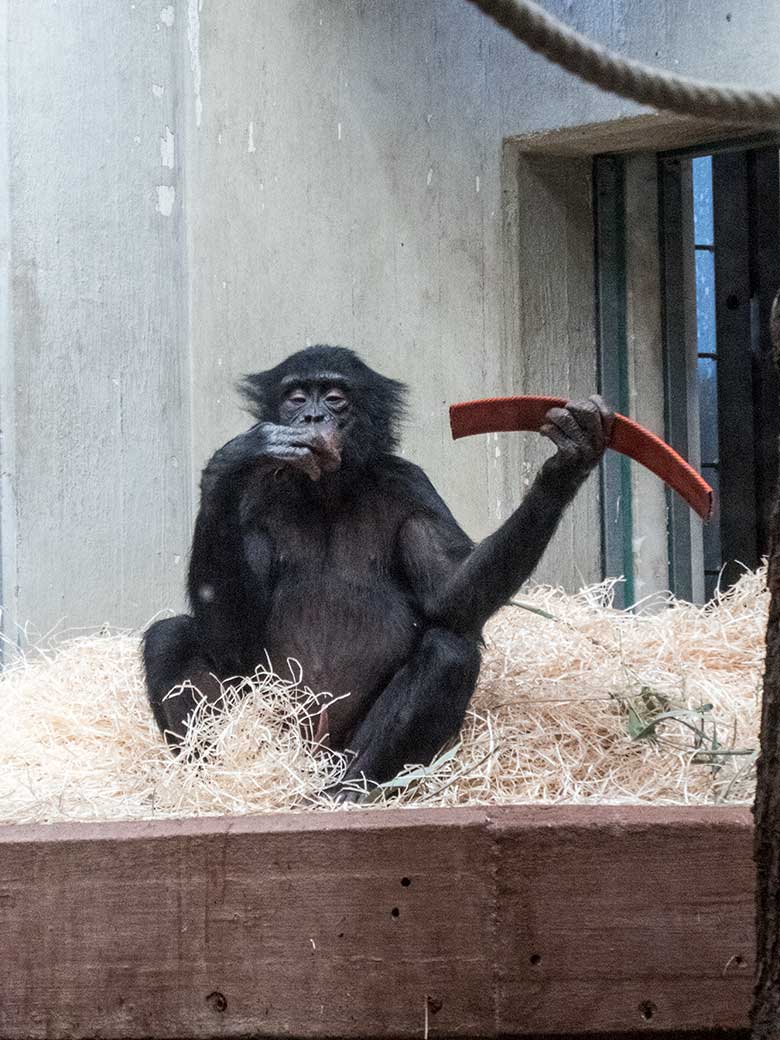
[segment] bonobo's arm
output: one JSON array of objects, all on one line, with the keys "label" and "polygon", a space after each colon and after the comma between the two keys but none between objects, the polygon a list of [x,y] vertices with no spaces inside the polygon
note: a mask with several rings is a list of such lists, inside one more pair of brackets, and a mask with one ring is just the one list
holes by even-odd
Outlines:
[{"label": "bonobo's arm", "polygon": [[404,525],[400,535],[403,566],[428,618],[458,633],[477,635],[490,616],[508,601],[533,572],[549,542],[567,505],[600,459],[609,441],[614,415],[598,396],[583,402],[571,402],[564,408],[551,409],[540,432],[551,439],[559,451],[544,463],[520,506],[496,532],[465,554],[456,533],[460,531],[445,506],[434,515],[427,510],[411,517]]},{"label": "bonobo's arm", "polygon": [[210,653],[215,669],[239,672],[245,665],[241,634],[247,631],[247,591],[252,588],[255,608],[270,576],[271,542],[261,533],[242,529],[241,501],[249,479],[272,479],[275,471],[287,468],[296,469],[315,481],[322,472],[339,464],[331,444],[313,429],[260,423],[231,440],[216,452],[203,471],[201,482],[201,503],[195,526],[188,577],[188,594],[203,646]]}]

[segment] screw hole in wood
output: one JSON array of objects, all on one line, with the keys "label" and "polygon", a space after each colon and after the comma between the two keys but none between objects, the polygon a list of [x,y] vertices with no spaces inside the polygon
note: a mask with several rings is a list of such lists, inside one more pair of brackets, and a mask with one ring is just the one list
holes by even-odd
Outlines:
[{"label": "screw hole in wood", "polygon": [[642,1018],[648,1022],[652,1020],[657,1012],[657,1008],[651,1001],[644,1001],[639,1006],[639,1010]]},{"label": "screw hole in wood", "polygon": [[227,1009],[227,1001],[224,995],[218,991],[214,991],[206,997],[206,1003],[215,1011],[219,1013],[224,1013]]}]

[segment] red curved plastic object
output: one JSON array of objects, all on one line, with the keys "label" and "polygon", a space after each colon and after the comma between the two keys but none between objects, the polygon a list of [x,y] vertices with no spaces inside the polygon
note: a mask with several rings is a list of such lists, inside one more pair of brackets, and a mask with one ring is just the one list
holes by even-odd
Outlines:
[{"label": "red curved plastic object", "polygon": [[[706,521],[712,516],[713,490],[688,463],[662,440],[648,430],[623,415],[616,414],[609,447],[642,464],[675,490]],[[513,396],[484,399],[450,405],[450,421],[453,439],[484,433],[520,431],[538,432],[550,407],[564,407],[567,399],[547,396]]]}]

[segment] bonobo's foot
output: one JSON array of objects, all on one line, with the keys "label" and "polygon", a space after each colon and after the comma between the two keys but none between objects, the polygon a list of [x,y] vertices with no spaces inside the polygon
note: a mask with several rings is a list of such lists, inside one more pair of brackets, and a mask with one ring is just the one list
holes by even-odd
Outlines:
[{"label": "bonobo's foot", "polygon": [[584,401],[569,401],[564,408],[555,407],[548,411],[539,433],[551,440],[558,449],[557,454],[545,462],[545,468],[559,470],[563,469],[575,471],[585,474],[595,467],[609,444],[614,423],[615,414],[600,396],[594,395]]}]

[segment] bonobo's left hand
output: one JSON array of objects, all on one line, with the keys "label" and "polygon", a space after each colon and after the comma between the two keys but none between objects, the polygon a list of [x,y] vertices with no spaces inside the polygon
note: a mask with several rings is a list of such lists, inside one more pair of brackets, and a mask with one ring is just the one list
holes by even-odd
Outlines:
[{"label": "bonobo's left hand", "polygon": [[545,470],[566,471],[588,474],[597,464],[610,441],[614,420],[614,413],[599,395],[594,395],[584,401],[572,401],[562,408],[555,407],[548,411],[539,433],[552,440],[559,451],[543,465]]}]

